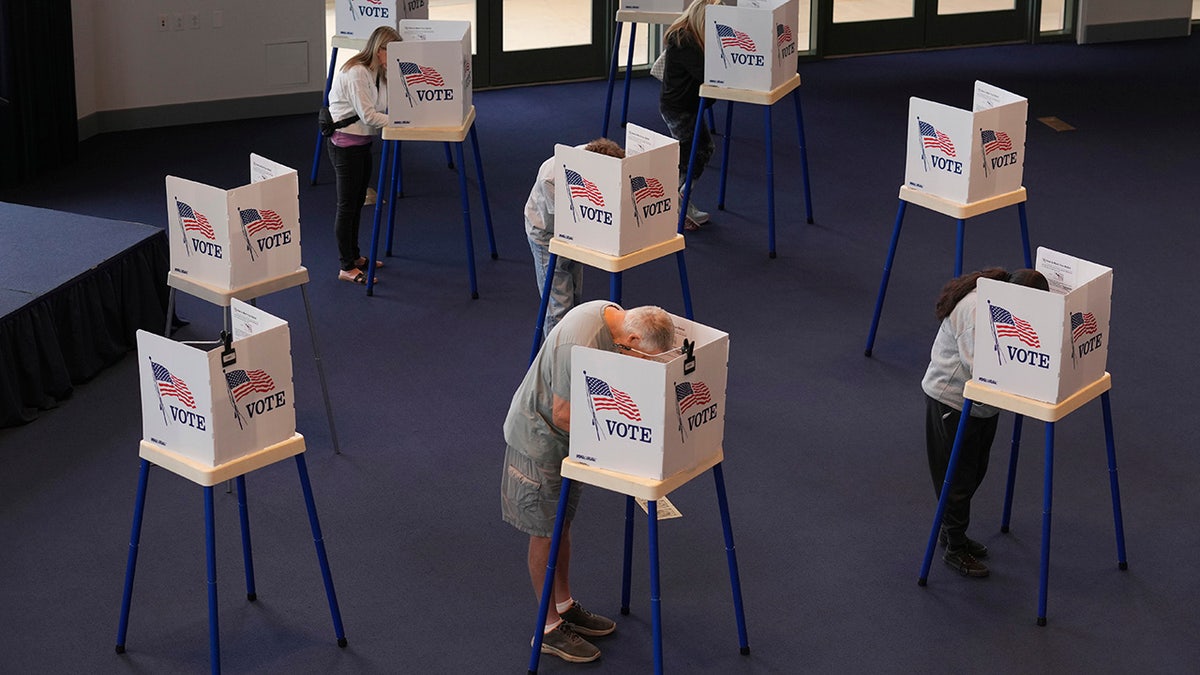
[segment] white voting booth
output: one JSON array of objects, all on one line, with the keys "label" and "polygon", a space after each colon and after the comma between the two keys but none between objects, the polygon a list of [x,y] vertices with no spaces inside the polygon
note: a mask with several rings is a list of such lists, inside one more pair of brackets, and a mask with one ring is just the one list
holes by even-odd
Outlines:
[{"label": "white voting booth", "polygon": [[399,21],[407,19],[428,19],[428,0],[339,0],[335,3],[335,36],[358,39],[367,39],[374,30],[380,26],[390,26],[394,28],[398,26]]},{"label": "white voting booth", "polygon": [[235,298],[231,300],[232,336],[229,353],[223,343],[208,351],[141,330],[137,335],[144,440],[207,466],[217,466],[292,438],[297,433],[289,330],[288,323]]},{"label": "white voting booth", "polygon": [[296,170],[251,153],[250,158],[251,184],[230,190],[226,190],[173,176],[166,176],[166,190],[171,267],[173,272],[194,281],[220,289],[233,290],[294,272],[301,267],[298,186]]},{"label": "white voting booth", "polygon": [[675,238],[677,230],[678,141],[633,124],[626,127],[625,158],[621,159],[562,144],[555,145],[555,237],[578,246],[614,256],[621,256]]},{"label": "white voting booth", "polygon": [[459,127],[465,122],[472,106],[471,38],[469,22],[405,20],[400,22],[399,31],[402,41],[388,44],[387,68],[389,85],[388,94],[389,125],[403,127]]},{"label": "white voting booth", "polygon": [[799,13],[797,0],[737,0],[736,6],[714,5],[706,7],[705,50],[705,84],[720,87],[761,91],[771,91],[795,77],[797,72],[797,20]]},{"label": "white voting booth", "polygon": [[968,111],[915,97],[910,99],[906,160],[905,186],[957,203],[971,203],[1018,190],[1022,187],[1028,103],[1027,99],[976,80],[972,110]]},{"label": "white voting booth", "polygon": [[1112,282],[1112,269],[1045,248],[1038,247],[1035,268],[1049,280],[1050,291],[1046,292],[1005,282],[980,278],[977,287],[976,335],[973,379],[1007,392],[1056,405],[1101,378],[1106,373]]},{"label": "white voting booth", "polygon": [[[571,419],[570,458],[587,465],[653,479],[663,479],[721,455],[724,426],[728,353],[728,334],[673,315],[676,331],[675,348],[670,355],[651,360],[579,346],[572,347]],[[693,345],[691,355],[679,352],[686,340]]]}]

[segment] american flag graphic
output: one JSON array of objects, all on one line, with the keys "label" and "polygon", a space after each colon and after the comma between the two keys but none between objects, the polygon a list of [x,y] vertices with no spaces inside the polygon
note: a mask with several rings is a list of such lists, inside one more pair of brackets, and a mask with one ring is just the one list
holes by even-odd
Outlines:
[{"label": "american flag graphic", "polygon": [[249,370],[239,369],[225,373],[227,384],[234,397],[235,401],[239,401],[244,397],[252,392],[269,393],[275,389],[275,385],[271,377],[264,371],[260,369]]},{"label": "american flag graphic", "polygon": [[195,399],[184,381],[172,375],[166,367],[151,361],[152,370],[160,394],[173,397],[189,408],[196,408]]},{"label": "american flag graphic", "polygon": [[640,176],[635,176],[631,178],[631,188],[633,192],[635,203],[639,203],[648,198],[663,198],[665,194],[663,187],[660,181],[654,178],[647,178]]},{"label": "american flag graphic", "polygon": [[992,153],[998,151],[1012,151],[1012,146],[1011,138],[1006,133],[992,130],[981,130],[981,139],[985,154]]},{"label": "american flag graphic", "polygon": [[944,133],[937,130],[930,124],[919,120],[919,130],[922,137],[923,146],[927,148],[935,148],[940,150],[949,157],[956,157],[956,150],[949,136]]},{"label": "american flag graphic", "polygon": [[593,401],[594,409],[598,411],[607,410],[615,410],[621,415],[633,421],[641,421],[640,411],[631,397],[626,393],[611,387],[604,381],[596,377],[586,376],[586,382],[589,394]]},{"label": "american flag graphic", "polygon": [[776,28],[777,44],[782,46],[788,43],[792,42],[793,36],[790,27],[784,24],[777,24]]},{"label": "american flag graphic", "polygon": [[412,62],[398,62],[402,75],[404,75],[406,83],[410,85],[417,84],[425,84],[437,87],[445,86],[443,78],[434,68],[420,65]]},{"label": "american flag graphic", "polygon": [[184,230],[198,232],[203,236],[211,240],[215,240],[215,233],[207,218],[202,214],[193,210],[191,206],[181,201],[176,201],[177,207]]},{"label": "american flag graphic", "polygon": [[1077,341],[1084,335],[1097,333],[1098,327],[1094,314],[1090,313],[1075,312],[1070,315],[1073,339],[1073,343]]},{"label": "american flag graphic", "polygon": [[992,322],[995,328],[997,337],[1014,337],[1032,348],[1040,348],[1040,341],[1036,332],[1028,322],[1021,319],[1002,307],[991,305],[990,309]]},{"label": "american flag graphic", "polygon": [[278,230],[283,229],[284,224],[281,218],[275,211],[263,209],[248,209],[239,211],[242,223],[249,235],[253,235],[263,230]]},{"label": "american flag graphic", "polygon": [[698,381],[694,383],[690,382],[685,382],[675,385],[676,397],[680,412],[684,412],[689,408],[696,405],[705,405],[711,402],[711,397],[708,387],[702,382]]},{"label": "american flag graphic", "polygon": [[584,198],[588,200],[598,207],[605,207],[603,195],[595,184],[584,178],[577,172],[564,167],[565,171],[566,180],[571,196]]},{"label": "american flag graphic", "polygon": [[736,30],[724,24],[716,23],[716,31],[722,45],[729,47],[737,47],[748,52],[756,52],[756,46],[754,42],[747,34]]}]

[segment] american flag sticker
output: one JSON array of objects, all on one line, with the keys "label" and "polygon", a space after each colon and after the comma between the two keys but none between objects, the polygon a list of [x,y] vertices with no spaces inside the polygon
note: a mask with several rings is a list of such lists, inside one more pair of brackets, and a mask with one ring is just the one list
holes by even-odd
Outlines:
[{"label": "american flag sticker", "polygon": [[721,43],[722,47],[735,47],[747,52],[757,52],[757,46],[750,36],[727,25],[719,23],[715,23],[716,33]]},{"label": "american flag sticker", "polygon": [[990,305],[991,320],[995,330],[996,338],[1010,337],[1015,338],[1032,348],[1037,349],[1041,348],[1039,337],[1036,331],[1030,323],[1016,316],[1006,309],[997,305]]},{"label": "american flag sticker", "polygon": [[580,198],[585,199],[598,207],[604,207],[605,203],[603,195],[595,183],[585,178],[578,172],[565,167],[564,166],[566,182],[569,188],[569,194],[574,198]]},{"label": "american flag sticker", "polygon": [[658,180],[654,178],[648,178],[641,176],[633,176],[631,179],[631,186],[635,203],[639,204],[646,199],[660,199],[665,196],[665,192],[662,183]]},{"label": "american flag sticker", "polygon": [[921,137],[923,147],[938,150],[950,157],[956,157],[956,149],[950,137],[943,132],[936,129],[933,125],[923,121],[918,121],[918,126]]},{"label": "american flag sticker", "polygon": [[642,419],[640,411],[636,403],[629,394],[618,389],[613,388],[605,381],[599,378],[587,375],[586,380],[588,392],[593,408],[596,412],[607,411],[614,411],[632,421],[641,421]]},{"label": "american flag sticker", "polygon": [[273,380],[264,370],[258,369],[246,370],[242,368],[225,373],[226,381],[235,401],[239,401],[246,396],[252,393],[270,393],[276,388]]},{"label": "american flag sticker", "polygon": [[240,211],[240,215],[241,221],[246,230],[247,234],[254,235],[265,230],[276,231],[284,228],[284,224],[282,218],[274,210],[260,209],[246,209]]},{"label": "american flag sticker", "polygon": [[981,130],[981,141],[985,155],[997,152],[1007,152],[1013,149],[1011,138],[1007,133],[1001,131],[991,130]]},{"label": "american flag sticker", "polygon": [[189,204],[177,200],[176,204],[180,219],[181,225],[185,233],[188,232],[195,232],[210,240],[215,240],[216,236],[211,223],[205,215],[193,209]]}]

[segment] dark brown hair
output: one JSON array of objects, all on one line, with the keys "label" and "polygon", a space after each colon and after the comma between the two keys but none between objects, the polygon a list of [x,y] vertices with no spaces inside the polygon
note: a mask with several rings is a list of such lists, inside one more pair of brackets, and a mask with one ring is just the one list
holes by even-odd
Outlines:
[{"label": "dark brown hair", "polygon": [[935,316],[939,321],[946,318],[960,301],[975,288],[980,277],[1036,288],[1044,291],[1048,290],[1048,282],[1042,274],[1033,269],[1023,268],[1010,273],[1002,268],[994,267],[962,275],[947,282],[940,292],[935,307]]}]

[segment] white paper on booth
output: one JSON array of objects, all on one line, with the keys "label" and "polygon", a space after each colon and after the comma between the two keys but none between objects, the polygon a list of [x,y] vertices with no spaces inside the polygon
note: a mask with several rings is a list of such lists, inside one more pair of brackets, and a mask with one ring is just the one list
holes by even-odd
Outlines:
[{"label": "white paper on booth", "polygon": [[428,19],[429,9],[428,4],[426,0],[399,0],[398,4],[399,16],[401,20],[405,20]]},{"label": "white paper on booth", "polygon": [[469,36],[470,26],[469,22],[458,21],[405,19],[400,22],[398,32],[403,40],[436,41],[457,41]]},{"label": "white paper on booth", "polygon": [[977,112],[996,107],[1026,101],[1025,98],[981,81],[976,81],[973,102],[973,111]]},{"label": "white paper on booth", "polygon": [[1050,291],[1064,295],[1068,294],[1077,287],[1076,266],[1077,261],[1074,257],[1041,247],[1038,248],[1035,269],[1043,274],[1048,281]]},{"label": "white paper on booth", "polygon": [[232,319],[233,339],[240,340],[255,334],[263,332],[286,324],[287,322],[259,308],[235,298],[231,298],[230,310]]},{"label": "white paper on booth", "polygon": [[626,127],[625,152],[627,157],[638,154],[676,142],[673,138],[655,132],[629,122]]},{"label": "white paper on booth", "polygon": [[[678,518],[682,518],[682,514],[666,496],[656,499],[657,516],[657,520],[664,520]],[[648,504],[646,499],[642,498],[635,498],[635,501],[643,511],[648,514]]]},{"label": "white paper on booth", "polygon": [[296,170],[279,163],[253,153],[250,153],[250,180],[252,184],[264,180],[284,175],[288,173],[295,173]]}]

